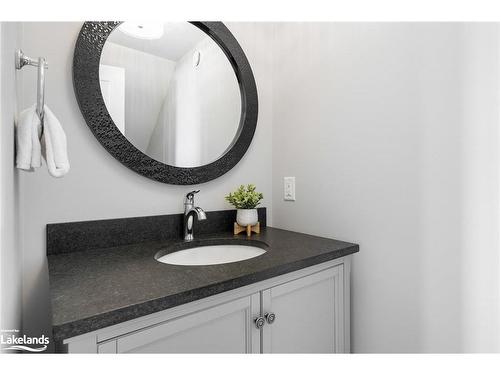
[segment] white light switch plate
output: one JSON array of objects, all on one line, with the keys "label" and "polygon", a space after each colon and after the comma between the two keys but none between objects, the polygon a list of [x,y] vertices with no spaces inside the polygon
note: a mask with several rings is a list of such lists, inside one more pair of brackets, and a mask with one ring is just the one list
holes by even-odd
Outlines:
[{"label": "white light switch plate", "polygon": [[295,177],[284,177],[284,200],[287,201],[295,201]]}]

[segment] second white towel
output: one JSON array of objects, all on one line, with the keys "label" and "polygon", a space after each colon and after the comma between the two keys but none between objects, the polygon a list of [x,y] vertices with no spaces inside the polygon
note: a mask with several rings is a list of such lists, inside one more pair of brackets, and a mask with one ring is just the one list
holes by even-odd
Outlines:
[{"label": "second white towel", "polygon": [[53,177],[61,177],[69,172],[70,166],[67,154],[67,142],[65,133],[59,121],[50,109],[45,104],[44,109],[44,127],[42,139],[42,153],[46,161],[49,172]]}]

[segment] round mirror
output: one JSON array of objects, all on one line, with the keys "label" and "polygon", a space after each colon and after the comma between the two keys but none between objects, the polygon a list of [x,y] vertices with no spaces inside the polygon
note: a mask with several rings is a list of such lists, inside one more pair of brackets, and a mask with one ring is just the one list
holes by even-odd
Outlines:
[{"label": "round mirror", "polygon": [[238,131],[241,109],[241,98],[239,86],[233,67],[222,50],[211,37],[197,27],[187,22],[147,23],[124,22],[114,29],[105,42],[100,59],[99,76],[101,90],[106,107],[113,121],[123,135],[138,149],[153,159],[176,167],[195,167],[209,164],[222,156],[232,143]]},{"label": "round mirror", "polygon": [[74,88],[80,108],[88,125],[96,137],[111,154],[128,167],[143,175],[162,182],[186,185],[206,182],[222,175],[236,165],[250,145],[256,126],[258,107],[256,86],[250,66],[242,49],[225,25],[220,22],[170,22],[162,23],[144,22],[85,22],[76,43],[73,65]]}]

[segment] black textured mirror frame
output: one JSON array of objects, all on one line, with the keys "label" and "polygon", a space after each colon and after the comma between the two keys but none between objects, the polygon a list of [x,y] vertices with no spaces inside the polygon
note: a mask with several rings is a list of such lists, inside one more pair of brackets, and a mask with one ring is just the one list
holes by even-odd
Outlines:
[{"label": "black textured mirror frame", "polygon": [[252,140],[256,128],[258,113],[258,98],[256,85],[250,65],[242,49],[234,36],[222,22],[191,22],[211,37],[222,49],[233,67],[239,84],[241,96],[241,112],[239,128],[235,138],[224,154],[215,161],[206,165],[191,168],[177,167],[165,164],[150,157],[133,146],[115,125],[106,107],[101,91],[99,77],[99,69],[101,54],[106,40],[110,34],[122,22],[85,22],[80,32],[76,43],[73,62],[73,81],[75,93],[80,109],[87,124],[95,136],[108,152],[124,165],[142,175],[160,182],[179,185],[190,185],[202,183],[212,180],[224,174],[234,167],[241,159],[247,150]]}]

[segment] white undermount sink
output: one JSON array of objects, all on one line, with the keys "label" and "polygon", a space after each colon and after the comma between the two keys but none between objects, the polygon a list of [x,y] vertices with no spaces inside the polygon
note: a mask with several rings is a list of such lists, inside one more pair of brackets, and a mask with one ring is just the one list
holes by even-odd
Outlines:
[{"label": "white undermount sink", "polygon": [[267,251],[259,247],[246,245],[229,244],[223,245],[200,246],[177,251],[155,258],[160,262],[173,265],[197,266],[200,265],[212,265],[236,262],[253,258],[263,254]]}]

